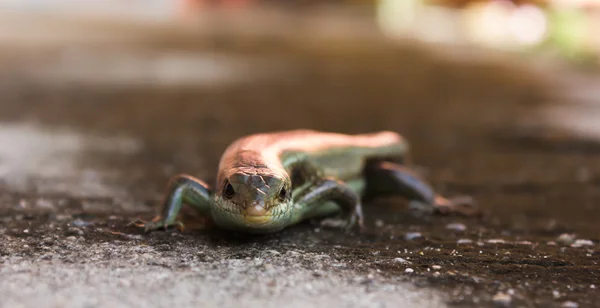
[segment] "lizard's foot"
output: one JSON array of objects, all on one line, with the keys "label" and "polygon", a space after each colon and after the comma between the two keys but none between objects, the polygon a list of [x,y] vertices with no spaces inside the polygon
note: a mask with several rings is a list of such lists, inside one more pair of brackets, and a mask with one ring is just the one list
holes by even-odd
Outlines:
[{"label": "lizard's foot", "polygon": [[479,214],[480,210],[473,198],[469,196],[459,196],[451,198],[447,198],[439,195],[435,197],[435,202],[433,205],[418,201],[410,201],[410,208],[415,209],[421,212],[433,212],[446,215],[449,214],[457,214],[465,216],[474,216]]},{"label": "lizard's foot", "polygon": [[342,217],[335,217],[322,219],[320,223],[321,227],[337,229],[342,229],[346,232],[349,232],[356,228],[362,231],[364,227],[364,220],[361,207],[357,207],[355,211],[346,218]]},{"label": "lizard's foot", "polygon": [[150,222],[146,222],[139,220],[132,222],[133,225],[144,228],[145,232],[150,232],[162,229],[163,230],[167,230],[170,228],[175,227],[180,231],[184,231],[184,225],[181,221],[176,221],[172,223],[168,223],[163,220],[159,215]]}]

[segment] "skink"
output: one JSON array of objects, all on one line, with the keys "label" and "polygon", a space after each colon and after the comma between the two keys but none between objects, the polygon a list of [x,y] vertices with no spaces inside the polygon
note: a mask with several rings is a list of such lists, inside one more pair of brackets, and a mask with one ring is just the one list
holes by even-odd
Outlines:
[{"label": "skink", "polygon": [[154,220],[144,225],[147,231],[181,225],[177,217],[184,203],[211,218],[221,228],[250,233],[274,233],[308,218],[329,216],[339,212],[345,214],[346,228],[364,227],[361,200],[368,196],[374,197],[393,194],[403,196],[421,208],[443,213],[456,212],[469,215],[476,211],[468,197],[448,199],[438,194],[423,180],[405,164],[409,146],[405,139],[397,133],[386,131],[368,134],[350,135],[309,130],[288,131],[250,135],[237,140],[227,148],[220,159],[215,187],[211,187],[201,180],[190,175],[182,174],[174,176],[167,187],[167,193],[159,214]]}]

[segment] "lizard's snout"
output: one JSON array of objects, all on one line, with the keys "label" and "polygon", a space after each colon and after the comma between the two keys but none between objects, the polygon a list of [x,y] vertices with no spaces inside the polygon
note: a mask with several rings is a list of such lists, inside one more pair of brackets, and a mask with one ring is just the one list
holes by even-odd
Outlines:
[{"label": "lizard's snout", "polygon": [[251,204],[246,210],[246,215],[249,216],[265,216],[267,213],[267,209],[261,204]]},{"label": "lizard's snout", "polygon": [[270,214],[263,204],[259,203],[255,203],[250,205],[245,209],[244,214],[244,218],[245,222],[254,225],[262,225],[268,223],[270,223],[272,218]]}]

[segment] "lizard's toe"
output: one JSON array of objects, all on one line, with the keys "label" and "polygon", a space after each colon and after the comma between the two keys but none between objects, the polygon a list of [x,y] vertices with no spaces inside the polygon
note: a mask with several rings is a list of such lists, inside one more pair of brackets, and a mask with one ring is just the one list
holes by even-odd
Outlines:
[{"label": "lizard's toe", "polygon": [[145,232],[149,233],[150,232],[158,230],[167,230],[172,227],[174,227],[181,231],[183,231],[184,227],[183,223],[179,221],[176,221],[172,223],[168,223],[164,221],[161,217],[156,217],[156,218],[151,221],[152,222],[143,223],[135,222],[135,225],[139,227],[143,227]]},{"label": "lizard's toe", "polygon": [[480,213],[480,209],[474,199],[470,196],[459,196],[451,198],[446,198],[438,196],[436,199],[436,208],[439,213],[444,214],[457,214],[467,216],[474,216]]},{"label": "lizard's toe", "polygon": [[356,205],[355,209],[351,215],[350,216],[348,220],[345,228],[346,232],[349,232],[356,227],[361,231],[364,229],[364,217],[362,211],[362,207],[360,203]]}]

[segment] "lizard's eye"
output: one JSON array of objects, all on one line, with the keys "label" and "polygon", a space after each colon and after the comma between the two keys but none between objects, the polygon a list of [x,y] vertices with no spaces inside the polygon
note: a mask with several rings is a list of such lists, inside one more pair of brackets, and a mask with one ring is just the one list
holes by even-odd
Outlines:
[{"label": "lizard's eye", "polygon": [[287,198],[288,194],[288,192],[285,187],[281,189],[278,196],[280,200],[285,200]]},{"label": "lizard's eye", "polygon": [[225,184],[223,191],[223,197],[227,199],[230,199],[234,196],[235,192],[235,191],[232,185],[227,181]]}]

